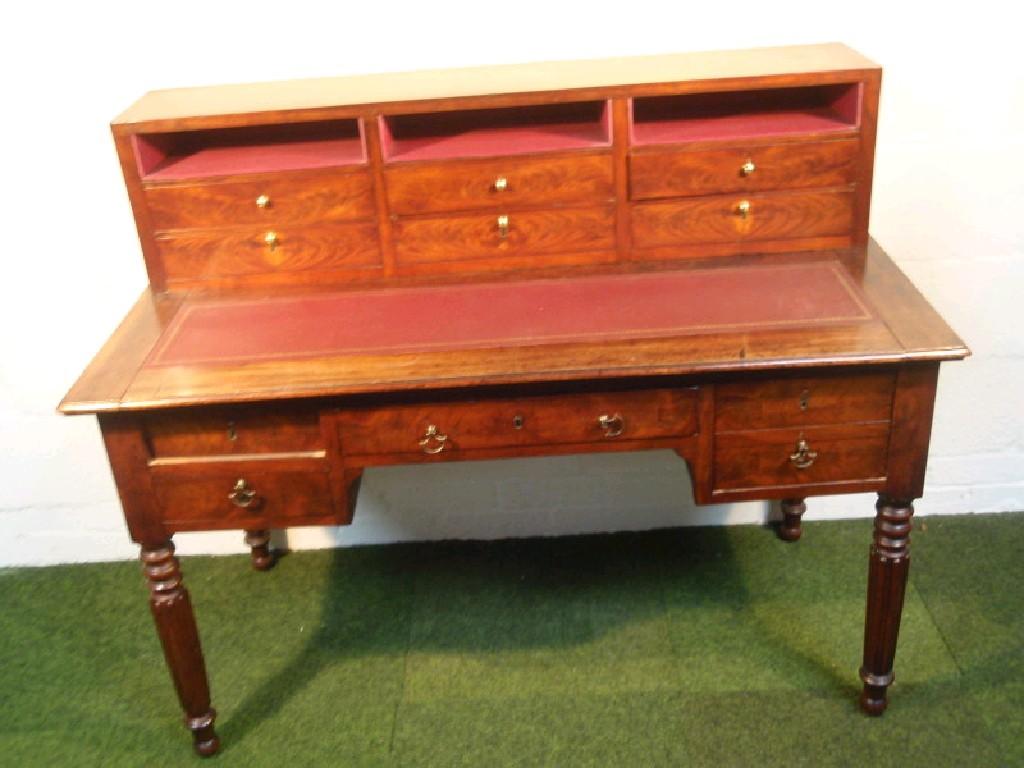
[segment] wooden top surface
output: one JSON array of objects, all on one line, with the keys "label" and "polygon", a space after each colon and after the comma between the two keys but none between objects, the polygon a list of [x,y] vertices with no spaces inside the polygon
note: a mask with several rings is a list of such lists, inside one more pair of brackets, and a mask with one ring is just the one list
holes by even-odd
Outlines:
[{"label": "wooden top surface", "polygon": [[850,71],[878,69],[878,65],[842,44],[831,43],[729,51],[684,53],[577,61],[564,61],[394,73],[160,90],[148,93],[113,121],[114,127],[217,116],[298,110],[314,110],[340,106],[427,101],[457,98],[534,93],[620,86]]},{"label": "wooden top surface", "polygon": [[[872,242],[863,265],[848,252],[737,258],[725,266],[674,267],[664,272],[529,279],[517,283],[435,286],[347,294],[309,293],[284,297],[154,296],[147,291],[63,401],[59,410],[70,414],[173,406],[488,385],[691,374],[843,364],[868,364],[964,358],[969,351],[880,248]],[[476,321],[429,325],[422,314],[448,302],[468,317],[460,302],[473,302],[494,289],[511,298],[499,307],[492,294]],[[348,328],[324,322],[325,333],[312,334],[318,319],[336,310],[349,315],[354,307],[364,314],[361,322]],[[606,296],[612,284],[618,289],[627,315],[616,320],[614,303],[593,312],[589,289]],[[512,321],[522,313],[525,332]]]}]

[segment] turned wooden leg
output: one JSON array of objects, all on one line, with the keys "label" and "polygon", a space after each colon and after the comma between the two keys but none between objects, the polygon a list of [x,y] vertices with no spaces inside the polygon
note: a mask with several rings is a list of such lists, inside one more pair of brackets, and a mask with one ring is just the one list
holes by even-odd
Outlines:
[{"label": "turned wooden leg", "polygon": [[783,518],[778,529],[778,534],[781,539],[792,542],[798,540],[802,535],[801,518],[807,509],[803,499],[784,499],[781,503]]},{"label": "turned wooden leg", "polygon": [[245,542],[251,549],[251,562],[254,569],[260,571],[267,571],[275,564],[275,556],[270,547],[270,530],[263,529],[261,530],[246,530],[245,535]]},{"label": "turned wooden leg", "polygon": [[188,592],[183,585],[181,572],[172,541],[167,541],[157,546],[143,546],[141,558],[150,593],[150,605],[167,664],[181,705],[185,713],[185,724],[192,733],[196,752],[203,756],[214,755],[220,746],[213,725],[216,714],[211,706],[207,676],[193,611]]},{"label": "turned wooden leg", "polygon": [[893,666],[910,561],[909,540],[913,510],[911,501],[891,499],[880,496],[874,526],[873,542],[870,551],[863,665],[859,671],[864,684],[860,702],[862,710],[872,715],[880,715],[887,707],[887,688],[894,680]]}]

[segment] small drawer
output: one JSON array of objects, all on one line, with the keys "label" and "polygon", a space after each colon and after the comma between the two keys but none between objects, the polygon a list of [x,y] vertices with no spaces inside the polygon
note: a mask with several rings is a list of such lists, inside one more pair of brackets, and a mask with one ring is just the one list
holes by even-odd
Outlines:
[{"label": "small drawer", "polygon": [[271,227],[289,224],[369,219],[376,215],[371,176],[365,172],[303,175],[270,175],[259,181],[148,185],[145,190],[146,202],[154,229],[163,230],[252,225]]},{"label": "small drawer", "polygon": [[788,192],[748,195],[727,195],[659,203],[640,203],[632,207],[632,229],[634,245],[641,247],[669,245],[719,243],[847,235],[851,232],[853,204],[852,192],[845,190]]},{"label": "small drawer", "polygon": [[542,206],[562,204],[595,204],[607,202],[613,197],[613,174],[611,157],[606,154],[546,158],[539,160],[508,159],[499,161],[465,162],[436,162],[390,167],[384,171],[391,211],[398,214],[415,214],[523,206]]},{"label": "small drawer", "polygon": [[778,427],[821,425],[890,420],[896,376],[890,372],[835,376],[813,376],[731,382],[717,385],[715,395],[715,431],[722,432]]},{"label": "small drawer", "polygon": [[348,455],[413,454],[439,456],[458,456],[461,452],[483,449],[535,445],[576,444],[686,437],[697,432],[697,393],[695,389],[660,389],[640,391],[493,400],[470,403],[423,404],[341,412],[339,420],[342,450]]},{"label": "small drawer", "polygon": [[355,223],[317,226],[292,225],[280,227],[201,230],[186,230],[157,235],[156,240],[165,264],[168,280],[226,277],[282,272],[296,272],[380,266],[381,260],[376,223]]},{"label": "small drawer", "polygon": [[327,461],[292,462],[293,468],[283,469],[279,465],[271,470],[262,465],[266,462],[251,461],[209,465],[163,466],[152,468],[152,487],[164,521],[171,526],[193,527],[199,524],[213,528],[277,527],[302,522],[334,519],[335,511],[332,499],[330,478]]},{"label": "small drawer", "polygon": [[878,481],[885,478],[889,427],[888,422],[798,429],[774,429],[716,435],[714,453],[714,491],[736,491],[775,488],[795,488],[825,484]]},{"label": "small drawer", "polygon": [[839,187],[854,183],[857,154],[859,142],[855,139],[833,141],[694,151],[668,150],[645,151],[630,157],[630,183],[632,200],[785,189]]},{"label": "small drawer", "polygon": [[314,409],[282,406],[269,409],[205,408],[187,413],[175,410],[146,416],[145,429],[153,458],[217,456],[275,453],[306,453],[326,450],[319,423],[319,413]]},{"label": "small drawer", "polygon": [[569,209],[409,219],[400,220],[395,226],[396,252],[400,262],[417,263],[505,257],[521,254],[536,254],[607,250],[614,249],[614,209],[610,206],[601,208]]}]

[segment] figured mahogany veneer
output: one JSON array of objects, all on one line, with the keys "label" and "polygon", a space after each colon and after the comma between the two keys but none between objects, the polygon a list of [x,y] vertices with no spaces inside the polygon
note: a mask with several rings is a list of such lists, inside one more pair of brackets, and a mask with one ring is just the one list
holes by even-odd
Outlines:
[{"label": "figured mahogany veneer", "polygon": [[150,93],[112,124],[115,144],[135,216],[151,285],[60,405],[64,413],[97,413],[130,535],[140,544],[154,620],[196,750],[206,756],[219,748],[198,631],[171,540],[178,531],[239,529],[261,571],[273,562],[269,532],[276,527],[351,523],[363,470],[376,465],[617,451],[671,449],[689,469],[696,504],[760,498],[782,501],[781,538],[796,541],[808,495],[867,491],[880,494],[869,564],[861,707],[873,715],[886,708],[908,566],[911,507],[923,487],[939,364],[969,351],[867,233],[881,69],[842,45],[827,45],[165,91]]}]

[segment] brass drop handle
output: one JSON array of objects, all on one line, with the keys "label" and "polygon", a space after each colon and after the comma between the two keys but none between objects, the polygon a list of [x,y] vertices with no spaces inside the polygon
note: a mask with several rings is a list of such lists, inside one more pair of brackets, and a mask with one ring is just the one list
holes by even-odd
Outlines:
[{"label": "brass drop handle", "polygon": [[790,462],[798,469],[804,469],[810,467],[815,461],[818,456],[818,452],[811,450],[807,440],[802,437],[797,442],[796,449],[789,457]]},{"label": "brass drop handle", "polygon": [[508,189],[509,183],[507,177],[500,176],[493,182],[492,187],[493,191],[498,193],[506,191]]},{"label": "brass drop handle", "polygon": [[506,238],[509,233],[510,224],[508,215],[499,215],[497,218],[497,226],[499,237]]},{"label": "brass drop handle", "polygon": [[256,198],[255,203],[258,209],[265,209],[269,208],[271,204],[271,200],[269,196],[265,194],[261,194]]},{"label": "brass drop handle", "polygon": [[741,200],[736,207],[735,212],[740,218],[745,219],[747,218],[751,211],[751,203],[747,200]]},{"label": "brass drop handle", "polygon": [[756,169],[756,164],[751,160],[749,159],[741,166],[740,171],[741,176],[746,177],[750,176],[754,173]]},{"label": "brass drop handle", "polygon": [[264,236],[264,242],[271,251],[275,250],[280,244],[280,239],[277,233],[273,231],[269,231]]},{"label": "brass drop handle", "polygon": [[251,506],[256,499],[256,490],[249,486],[244,478],[239,478],[236,482],[232,490],[228,495],[228,499],[236,506],[240,508],[247,508]]},{"label": "brass drop handle", "polygon": [[624,430],[624,422],[623,418],[618,412],[610,416],[605,414],[598,417],[597,421],[604,432],[604,436],[609,438],[616,437],[622,434]]},{"label": "brass drop handle", "polygon": [[433,455],[441,453],[447,445],[448,435],[439,432],[436,425],[429,424],[423,436],[418,443],[424,453]]}]

